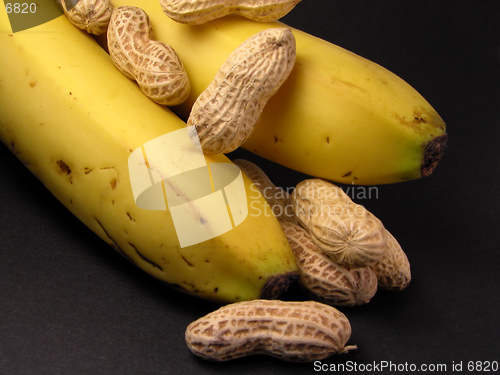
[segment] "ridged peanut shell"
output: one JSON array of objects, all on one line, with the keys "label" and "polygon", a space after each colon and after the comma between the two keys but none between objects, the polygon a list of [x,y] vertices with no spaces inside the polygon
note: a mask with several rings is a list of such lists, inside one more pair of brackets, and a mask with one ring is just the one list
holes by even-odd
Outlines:
[{"label": "ridged peanut shell", "polygon": [[388,230],[387,233],[387,248],[381,260],[372,267],[378,279],[378,287],[387,290],[399,291],[407,288],[411,280],[411,273],[410,264],[406,254],[397,240]]},{"label": "ridged peanut shell", "polygon": [[260,22],[270,22],[278,20],[290,12],[301,0],[160,0],[160,4],[163,11],[170,18],[177,22],[193,25],[197,25],[232,14],[238,14],[247,18]]},{"label": "ridged peanut shell", "polygon": [[[306,180],[298,184],[291,195],[295,214],[301,224],[310,234],[315,244],[324,252],[337,263],[352,267],[361,267],[372,266],[382,259],[387,243],[387,235],[382,222],[364,207],[355,203],[346,195],[348,199],[323,199],[315,185]],[[330,183],[326,183],[331,185],[333,190],[337,191],[338,187]]]},{"label": "ridged peanut shell", "polygon": [[336,263],[319,249],[314,243],[310,235],[304,228],[289,222],[285,222],[281,225],[294,253],[300,276],[299,283],[310,297],[320,302],[334,306],[354,306],[368,303],[377,292],[377,277],[371,267],[349,268]]},{"label": "ridged peanut shell", "polygon": [[346,316],[333,307],[313,301],[289,302],[274,300],[254,300],[235,303],[223,307],[195,321],[188,326],[185,333],[185,339],[188,347],[196,355],[206,360],[215,361],[225,361],[251,355],[262,354],[278,358],[287,361],[305,362],[323,359],[337,353],[342,353],[355,348],[355,346],[345,346],[351,335],[351,326]]},{"label": "ridged peanut shell", "polygon": [[295,63],[296,51],[295,39],[292,32],[289,28],[272,28],[261,31],[246,40],[234,50],[223,64],[212,82],[199,96],[193,105],[190,115],[187,121],[188,126],[195,126],[204,154],[215,154],[231,152],[237,148],[250,136],[258,122],[265,105],[288,77]]},{"label": "ridged peanut shell", "polygon": [[141,8],[130,6],[123,6],[113,10],[107,34],[109,53],[115,65],[125,76],[137,82],[142,92],[158,104],[170,106],[177,105],[186,100],[191,88],[190,82],[186,71],[179,57],[172,47],[162,42],[154,40],[154,32],[148,16]]},{"label": "ridged peanut shell", "polygon": [[307,196],[308,200],[316,205],[316,206],[325,205],[335,208],[335,205],[341,205],[345,202],[352,202],[351,198],[345,193],[343,189],[332,183],[318,178],[312,178],[301,181],[295,188],[300,197]]},{"label": "ridged peanut shell", "polygon": [[266,200],[271,208],[274,214],[279,221],[289,221],[297,224],[298,222],[293,213],[293,206],[291,202],[291,198],[289,193],[283,189],[274,185],[273,183],[262,169],[255,164],[247,160],[241,159],[237,159],[232,162],[239,167],[245,175],[249,178]]},{"label": "ridged peanut shell", "polygon": [[104,34],[107,30],[111,15],[114,7],[110,0],[57,0],[70,22],[79,28],[84,30],[91,34],[98,35]]}]

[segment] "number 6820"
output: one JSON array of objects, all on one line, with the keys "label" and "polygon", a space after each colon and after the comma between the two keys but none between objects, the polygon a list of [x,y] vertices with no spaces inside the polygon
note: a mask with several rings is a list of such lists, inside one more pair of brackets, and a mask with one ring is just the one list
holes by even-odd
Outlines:
[{"label": "number 6820", "polygon": [[7,13],[23,14],[34,13],[36,12],[37,5],[34,3],[6,3],[6,9]]}]

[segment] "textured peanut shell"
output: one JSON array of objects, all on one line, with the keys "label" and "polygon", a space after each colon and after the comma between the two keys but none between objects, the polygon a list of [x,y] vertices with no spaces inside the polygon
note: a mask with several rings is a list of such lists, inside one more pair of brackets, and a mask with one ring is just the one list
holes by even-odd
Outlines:
[{"label": "textured peanut shell", "polygon": [[282,227],[294,253],[299,270],[300,277],[299,282],[307,294],[312,298],[320,302],[334,306],[354,306],[368,303],[377,292],[377,277],[370,267],[350,268],[337,264],[317,247],[312,240],[310,235],[304,228],[289,222],[281,223]]},{"label": "textured peanut shell", "polygon": [[163,11],[170,18],[177,22],[193,25],[197,25],[231,14],[238,14],[247,18],[260,22],[270,22],[278,20],[290,12],[301,0],[160,0],[160,4]]},{"label": "textured peanut shell", "polygon": [[288,77],[295,63],[296,51],[295,39],[290,29],[286,28],[274,28],[264,30],[247,39],[238,47],[233,52],[223,64],[210,85],[202,92],[193,105],[187,124],[195,127],[203,150],[205,154],[215,154],[231,152],[237,148],[250,136],[258,122],[265,105]]},{"label": "textured peanut shell", "polygon": [[280,221],[288,221],[299,224],[293,213],[293,206],[291,202],[291,198],[289,193],[281,188],[275,186],[263,170],[255,164],[247,160],[239,159],[233,161],[252,182],[264,197],[268,203],[277,219]]},{"label": "textured peanut shell", "polygon": [[73,6],[67,6],[72,1],[64,0],[59,0],[57,1],[70,21],[72,23],[79,28],[84,30],[91,34],[98,35],[104,34],[107,30],[111,15],[114,8],[110,0],[72,0],[77,3]]},{"label": "textured peanut shell", "polygon": [[320,202],[324,205],[333,206],[337,204],[342,204],[345,202],[352,202],[351,198],[343,191],[343,189],[332,183],[318,178],[312,178],[304,180],[297,184],[296,189],[299,189],[300,196],[307,194],[307,196],[310,201],[315,203]]},{"label": "textured peanut shell", "polygon": [[408,259],[400,244],[391,233],[387,230],[387,248],[381,260],[372,267],[378,279],[378,286],[380,289],[397,291],[407,288],[411,280],[411,273],[410,264]]},{"label": "textured peanut shell", "polygon": [[362,206],[355,203],[348,197],[329,199],[330,195],[338,196],[338,188],[333,184],[324,182],[332,188],[332,194],[325,193],[327,197],[323,199],[325,192],[309,180],[305,180],[298,184],[291,195],[295,214],[302,226],[307,229],[316,245],[331,258],[336,262],[351,267],[361,267],[372,266],[382,259],[387,243],[387,235],[382,222]]},{"label": "textured peanut shell", "polygon": [[297,302],[287,302],[276,300],[254,300],[235,303],[223,307],[195,321],[188,326],[185,333],[185,340],[190,350],[196,355],[206,360],[215,361],[226,361],[250,355],[261,354],[267,355],[287,361],[297,361],[304,362],[322,359],[337,353],[342,353],[357,347],[353,346],[345,346],[351,335],[351,326],[346,316],[333,307],[313,301]]},{"label": "textured peanut shell", "polygon": [[148,15],[140,8],[129,6],[122,6],[114,10],[112,14],[107,35],[109,53],[116,67],[128,78],[136,81],[144,94],[159,104],[168,106],[177,105],[186,100],[191,87],[187,73],[179,57],[172,47],[162,42],[154,40],[154,33]]}]

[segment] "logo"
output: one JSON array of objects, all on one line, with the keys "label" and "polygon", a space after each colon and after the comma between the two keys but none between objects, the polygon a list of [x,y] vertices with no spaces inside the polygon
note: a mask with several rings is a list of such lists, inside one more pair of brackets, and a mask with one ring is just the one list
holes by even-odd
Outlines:
[{"label": "logo", "polygon": [[248,208],[245,188],[241,171],[236,165],[228,163],[208,163],[205,158],[195,128],[191,126],[165,134],[150,141],[133,151],[128,160],[130,179],[135,202],[138,207],[147,210],[166,210],[170,211],[181,247],[187,247],[224,234],[243,222],[248,214]]}]

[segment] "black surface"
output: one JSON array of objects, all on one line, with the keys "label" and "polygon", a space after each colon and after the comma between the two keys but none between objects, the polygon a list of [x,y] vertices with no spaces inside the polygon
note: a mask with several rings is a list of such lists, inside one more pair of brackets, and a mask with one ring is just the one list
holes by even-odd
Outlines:
[{"label": "black surface", "polygon": [[[445,364],[450,374],[454,365],[462,363],[463,373],[481,373],[468,370],[469,361],[500,361],[498,313],[500,254],[499,214],[500,160],[500,34],[498,1],[432,0],[326,1],[304,0],[282,21],[351,50],[388,68],[414,86],[436,109],[447,123],[450,138],[447,153],[433,175],[423,180],[378,187],[378,196],[357,201],[377,215],[401,243],[411,262],[413,279],[409,289],[400,293],[379,292],[368,305],[343,310],[351,321],[353,332],[350,342],[358,345],[357,351],[323,360],[322,364],[376,365],[374,373],[409,373],[379,366],[391,364],[400,370],[415,364],[417,370],[423,365],[442,373],[436,365]],[[218,306],[183,295],[160,284],[121,257],[67,212],[4,146],[0,146],[0,374],[317,374],[314,364],[291,364],[267,357],[251,357],[221,364],[207,363],[192,356],[184,342],[184,330],[189,323]],[[291,187],[306,177],[238,150],[229,157],[244,157],[257,162],[281,187]],[[292,288],[284,298],[294,299],[302,296]]]}]

